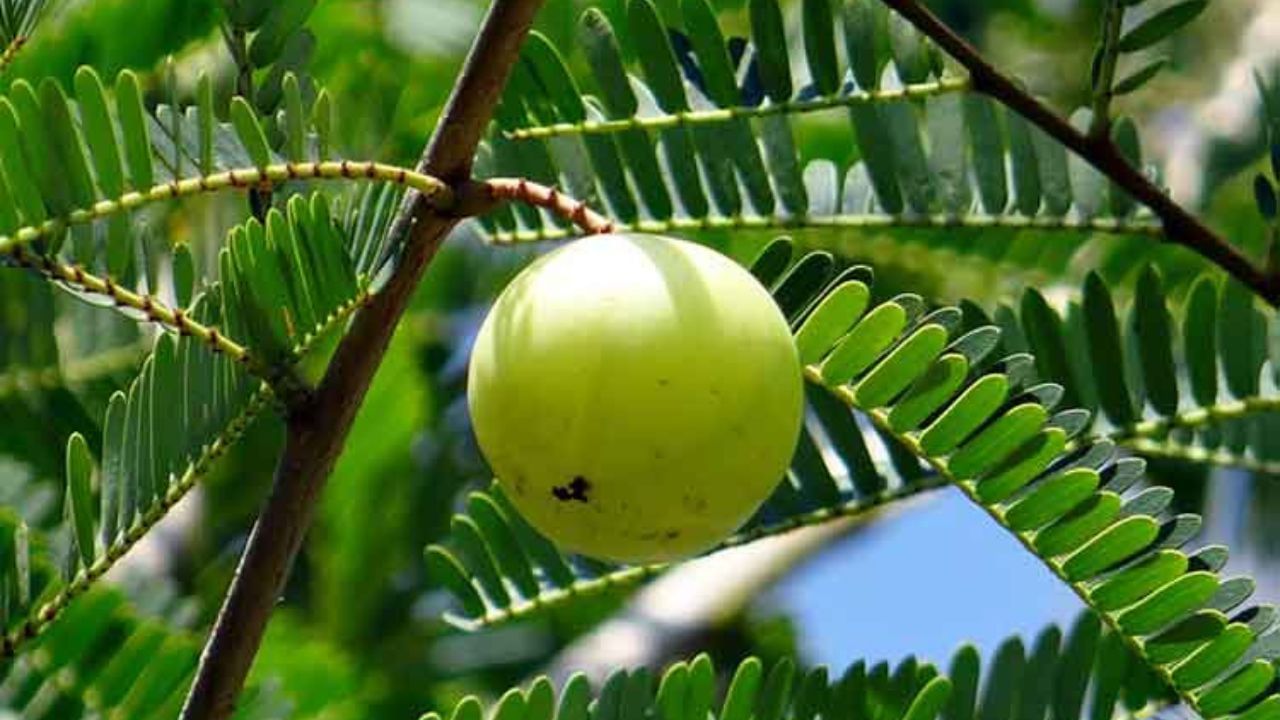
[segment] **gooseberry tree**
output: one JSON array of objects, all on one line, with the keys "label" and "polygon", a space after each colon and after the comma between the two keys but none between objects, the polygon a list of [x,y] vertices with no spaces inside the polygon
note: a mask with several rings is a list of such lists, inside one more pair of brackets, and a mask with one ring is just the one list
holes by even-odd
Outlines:
[{"label": "gooseberry tree", "polygon": [[[655,684],[648,668],[617,668],[599,688],[577,674],[558,688],[546,677],[504,693],[492,711],[503,720],[562,718],[973,718],[1095,718],[1180,704],[1206,718],[1278,718],[1276,608],[1249,604],[1251,578],[1222,578],[1226,548],[1191,546],[1201,525],[1147,469],[1147,460],[1275,471],[1279,268],[1275,249],[1280,93],[1259,81],[1271,167],[1253,177],[1254,234],[1227,238],[1170,195],[1144,158],[1138,125],[1113,109],[1166,68],[1150,56],[1205,11],[1207,0],[1105,1],[1083,107],[1065,117],[984,56],[917,0],[749,0],[739,18],[719,17],[708,0],[614,2],[582,12],[572,47],[531,31],[542,0],[493,0],[416,166],[356,156],[333,130],[337,98],[311,72],[314,0],[183,3],[192,27],[218,28],[230,75],[190,77],[180,60],[143,72],[82,66],[60,79],[23,60],[46,10],[44,0],[0,0],[0,69],[13,79],[0,103],[0,453],[0,706],[28,717],[251,718],[283,715],[268,683],[244,684],[322,495],[395,331],[447,237],[496,248],[569,240],[511,281],[478,333],[469,400],[479,442],[498,482],[468,495],[421,563],[428,584],[451,594],[450,622],[467,632],[573,610],[605,592],[627,594],[691,556],[872,516],[877,509],[946,485],[957,489],[1078,595],[1086,612],[1066,636],[1048,629],[1027,653],[1017,639],[1003,645],[987,671],[971,648],[946,664],[854,665],[840,675],[747,659],[731,669],[722,692],[709,656],[672,664]],[[274,479],[206,642],[134,610],[109,574],[270,415],[284,425]],[[860,257],[900,267],[973,258],[1016,276],[1071,282],[1071,261],[1097,268],[1059,301],[1030,285],[1013,304],[999,285],[956,303],[949,286],[881,290]],[[220,198],[236,223],[196,242],[178,228]],[[805,136],[835,132],[841,156],[812,156]],[[486,712],[471,696],[434,712],[464,720]]]}]

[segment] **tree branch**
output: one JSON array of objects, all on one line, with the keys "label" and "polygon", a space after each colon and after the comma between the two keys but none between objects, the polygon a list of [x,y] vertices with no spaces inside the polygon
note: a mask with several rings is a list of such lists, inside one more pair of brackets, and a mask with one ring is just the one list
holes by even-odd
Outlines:
[{"label": "tree branch", "polygon": [[[401,264],[383,289],[356,318],[337,349],[325,375],[309,401],[291,413],[287,420],[287,437],[270,496],[252,532],[211,635],[201,657],[196,677],[182,712],[182,720],[222,720],[230,715],[259,647],[268,620],[312,520],[320,493],[342,448],[356,414],[400,318],[431,259],[456,221],[412,191],[406,198],[392,231],[404,240]],[[469,181],[472,159],[542,0],[495,0],[485,18],[438,125],[419,164],[422,171],[455,185]]]},{"label": "tree branch", "polygon": [[1017,112],[1075,153],[1152,211],[1163,225],[1167,241],[1187,247],[1219,266],[1274,307],[1280,307],[1280,275],[1269,274],[1177,203],[1160,188],[1124,158],[1109,137],[1089,137],[1077,130],[1058,114],[1025,91],[981,56],[975,49],[917,0],[882,0],[937,44],[969,72],[974,89],[989,96]]}]

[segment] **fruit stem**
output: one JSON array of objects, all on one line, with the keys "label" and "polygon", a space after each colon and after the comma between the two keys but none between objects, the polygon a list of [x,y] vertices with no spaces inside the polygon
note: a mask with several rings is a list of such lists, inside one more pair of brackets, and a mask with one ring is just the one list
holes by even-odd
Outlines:
[{"label": "fruit stem", "polygon": [[[521,178],[494,178],[479,182],[476,186],[481,192],[473,200],[490,205],[506,201],[512,201],[546,209],[554,215],[574,223],[586,234],[604,234],[613,232],[616,226],[613,220],[591,209],[585,201],[577,200],[555,188]],[[471,215],[480,213],[478,208],[466,208],[462,214]],[[467,205],[466,199],[462,199],[463,206]]]}]

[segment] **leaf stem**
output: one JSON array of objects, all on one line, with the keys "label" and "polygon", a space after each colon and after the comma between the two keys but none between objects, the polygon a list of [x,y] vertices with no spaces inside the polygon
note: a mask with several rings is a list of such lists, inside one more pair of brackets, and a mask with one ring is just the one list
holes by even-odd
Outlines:
[{"label": "leaf stem", "polygon": [[47,256],[33,256],[20,246],[11,253],[14,262],[35,272],[84,292],[109,298],[119,307],[126,307],[144,315],[147,321],[172,329],[181,335],[193,337],[215,354],[221,354],[246,368],[248,372],[264,380],[274,376],[275,372],[250,353],[246,348],[214,327],[206,326],[190,317],[181,308],[172,308],[153,296],[136,293],[115,283],[108,278],[102,278],[88,272],[79,266],[63,263]]},{"label": "leaf stem", "polygon": [[512,130],[505,133],[508,138],[516,140],[542,139],[571,134],[608,134],[636,130],[652,131],[681,126],[707,125],[727,122],[741,118],[747,119],[816,112],[871,103],[891,102],[907,99],[919,99],[970,90],[969,78],[949,77],[934,82],[911,84],[892,90],[859,90],[839,95],[749,107],[731,107],[708,110],[696,110],[650,116],[598,121],[592,120],[574,123],[560,123]]},{"label": "leaf stem", "polygon": [[0,52],[0,76],[4,73],[25,45],[28,39],[26,36],[17,36]]},{"label": "leaf stem", "polygon": [[[1001,215],[970,215],[966,216],[911,214],[894,215],[874,214],[843,214],[830,216],[738,215],[730,217],[710,216],[703,218],[638,219],[634,222],[614,222],[614,230],[659,233],[707,230],[785,230],[798,231],[818,229],[880,229],[911,228],[932,229],[949,228],[1010,230],[1015,232],[1030,229],[1055,230],[1128,236],[1159,237],[1162,233],[1161,227],[1155,223],[1104,218],[1085,220],[1068,217]],[[572,236],[572,230],[558,227],[541,227],[536,229],[498,230],[487,235],[494,244],[512,244],[562,239]]]},{"label": "leaf stem", "polygon": [[1150,440],[1156,439],[1172,430],[1185,429],[1199,429],[1212,423],[1232,420],[1262,413],[1280,411],[1280,396],[1256,395],[1241,399],[1226,401],[1185,411],[1171,416],[1164,416],[1135,423],[1101,436],[1123,444],[1129,441]]},{"label": "leaf stem", "polygon": [[76,209],[63,216],[48,219],[41,223],[22,227],[0,237],[0,255],[12,255],[16,249],[32,244],[41,239],[56,235],[71,226],[82,225],[167,200],[230,190],[241,190],[294,180],[331,181],[363,181],[396,184],[417,190],[427,203],[442,209],[453,204],[453,191],[434,177],[393,165],[374,162],[338,161],[322,162],[284,163],[258,167],[239,168],[163,183],[145,190],[126,193],[116,198],[104,199],[87,208]]},{"label": "leaf stem", "polygon": [[937,44],[969,72],[974,89],[989,96],[1020,114],[1080,157],[1153,212],[1163,224],[1167,241],[1187,247],[1220,267],[1274,307],[1280,307],[1280,275],[1268,273],[1176,202],[1161,188],[1128,161],[1108,137],[1089,138],[1048,107],[1021,88],[1014,80],[997,69],[960,36],[917,0],[882,0]]},{"label": "leaf stem", "polygon": [[[274,487],[254,527],[224,603],[200,659],[195,679],[180,716],[184,720],[222,720],[232,713],[274,607],[313,518],[320,494],[346,439],[354,418],[400,319],[432,258],[459,219],[438,209],[428,198],[415,191],[407,194],[392,232],[404,241],[401,263],[382,291],[354,318],[351,328],[340,343],[322,381],[306,403],[288,415],[285,446],[275,473]],[[419,171],[455,185],[469,182],[473,158],[542,0],[494,0],[483,22],[439,123],[420,161]]]}]

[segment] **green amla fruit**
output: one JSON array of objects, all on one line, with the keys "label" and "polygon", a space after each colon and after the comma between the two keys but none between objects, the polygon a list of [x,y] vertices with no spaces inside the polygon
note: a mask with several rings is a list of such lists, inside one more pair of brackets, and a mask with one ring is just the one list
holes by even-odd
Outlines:
[{"label": "green amla fruit", "polygon": [[503,291],[480,329],[469,368],[469,405],[478,442],[509,499],[533,526],[564,549],[589,556],[631,563],[666,561],[695,554],[716,545],[747,521],[783,477],[798,439],[803,407],[801,367],[787,322],[767,290],[746,270],[713,250],[691,243],[646,234],[610,234],[578,240],[535,261]]}]

